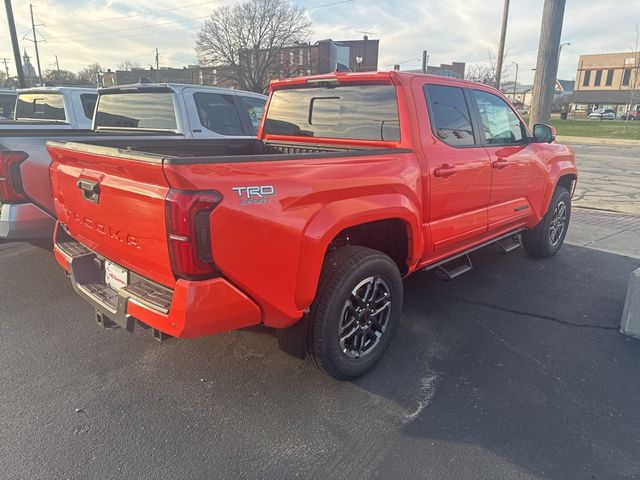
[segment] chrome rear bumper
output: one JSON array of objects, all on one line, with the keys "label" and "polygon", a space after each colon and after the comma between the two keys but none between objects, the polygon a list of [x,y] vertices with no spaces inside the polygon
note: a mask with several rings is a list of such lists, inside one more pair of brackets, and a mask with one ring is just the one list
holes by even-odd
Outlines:
[{"label": "chrome rear bumper", "polygon": [[55,220],[41,209],[32,203],[20,203],[18,204],[0,204],[0,239],[19,240],[25,240],[47,238],[51,238],[55,224]]}]

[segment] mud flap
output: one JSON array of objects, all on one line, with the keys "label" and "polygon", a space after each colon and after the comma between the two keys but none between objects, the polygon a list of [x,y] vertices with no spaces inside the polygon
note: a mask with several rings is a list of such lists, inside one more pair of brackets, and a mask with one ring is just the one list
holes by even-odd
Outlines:
[{"label": "mud flap", "polygon": [[308,324],[307,315],[305,315],[297,323],[290,327],[285,329],[277,329],[276,334],[278,341],[279,348],[290,355],[300,359],[304,359],[306,354],[306,346],[307,328]]}]

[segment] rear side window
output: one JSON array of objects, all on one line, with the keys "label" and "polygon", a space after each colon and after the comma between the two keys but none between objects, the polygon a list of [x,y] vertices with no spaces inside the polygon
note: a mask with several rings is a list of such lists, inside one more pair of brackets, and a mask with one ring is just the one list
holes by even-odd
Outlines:
[{"label": "rear side window", "polygon": [[522,124],[519,118],[508,104],[503,100],[497,96],[483,91],[474,90],[473,92],[478,108],[486,141],[489,144],[497,144],[501,145],[516,144],[522,143],[524,138]]},{"label": "rear side window", "polygon": [[97,100],[97,94],[81,94],[80,97],[81,102],[85,116],[92,121],[94,114],[94,112]]},{"label": "rear side window", "polygon": [[253,134],[257,134],[257,132],[265,107],[266,100],[261,98],[252,97],[244,96],[238,96],[238,98],[245,109],[254,129]]},{"label": "rear side window", "polygon": [[8,119],[13,118],[13,113],[16,102],[16,96],[9,94],[0,94],[0,116]]},{"label": "rear side window", "polygon": [[134,92],[130,93],[112,93],[100,95],[96,113],[96,128],[134,128],[160,130],[175,130],[177,127],[176,114],[174,109],[172,92]]},{"label": "rear side window", "polygon": [[279,90],[273,92],[265,122],[264,133],[278,135],[365,140],[400,141],[398,106],[395,87],[391,85],[359,85],[357,86],[339,86],[332,88],[317,87]]},{"label": "rear side window", "polygon": [[444,142],[451,146],[458,147],[470,146],[475,145],[474,133],[472,125],[470,112],[462,89],[457,87],[453,87],[438,85],[427,85],[424,87],[426,96],[430,104],[430,108],[432,128],[435,135]]},{"label": "rear side window", "polygon": [[240,116],[234,101],[233,96],[213,93],[207,93],[199,92],[194,94],[194,98],[201,124],[209,130],[222,135],[233,136],[240,136],[245,135]]},{"label": "rear side window", "polygon": [[66,120],[64,108],[64,102],[62,94],[56,93],[25,93],[18,96],[16,115],[16,119],[54,120],[62,121]]}]

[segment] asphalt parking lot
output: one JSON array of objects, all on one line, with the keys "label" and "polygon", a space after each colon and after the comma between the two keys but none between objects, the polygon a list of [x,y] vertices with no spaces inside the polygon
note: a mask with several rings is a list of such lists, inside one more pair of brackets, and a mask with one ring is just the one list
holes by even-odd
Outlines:
[{"label": "asphalt parking lot", "polygon": [[475,270],[451,282],[443,282],[430,273],[417,273],[405,282],[405,311],[395,342],[379,366],[369,375],[353,383],[336,383],[307,364],[279,352],[274,334],[258,328],[199,339],[156,343],[147,331],[101,330],[92,319],[92,309],[77,296],[49,251],[21,243],[0,245],[0,477],[9,479],[204,478],[492,478],[611,479],[640,477],[639,342],[617,333],[629,273],[640,266],[639,259],[567,244],[552,260],[534,260],[518,250],[504,257],[490,247],[473,255]]},{"label": "asphalt parking lot", "polygon": [[278,350],[275,339],[267,330],[255,329],[191,341],[155,342],[147,332],[102,331],[92,320],[92,311],[74,292],[48,252],[23,244],[1,246],[0,269],[0,296],[2,312],[0,366],[2,416],[0,453],[7,478],[210,478],[214,477],[273,478],[631,478],[640,475],[640,413],[638,409],[640,343],[617,333],[627,276],[640,261],[569,245],[554,260],[534,261],[520,252],[504,257],[489,249],[474,256],[477,269],[452,283],[445,283],[428,274],[418,274],[406,282],[406,308],[399,333],[388,355],[372,374],[354,383],[337,383]]}]

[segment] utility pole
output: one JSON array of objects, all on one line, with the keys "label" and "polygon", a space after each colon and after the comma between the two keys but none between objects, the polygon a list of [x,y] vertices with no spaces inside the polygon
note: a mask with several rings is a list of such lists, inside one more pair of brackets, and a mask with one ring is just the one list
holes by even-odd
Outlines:
[{"label": "utility pole", "polygon": [[36,31],[35,26],[33,12],[33,7],[30,3],[30,10],[31,20],[32,26],[33,40],[35,47],[37,66],[38,70],[39,82],[42,86],[42,78],[38,46]]},{"label": "utility pole", "polygon": [[534,81],[532,105],[530,119],[530,126],[539,123],[547,123],[550,117],[557,74],[560,48],[560,44],[566,0],[545,0],[544,4],[537,63]]},{"label": "utility pole", "polygon": [[156,74],[156,80],[158,83],[160,78],[159,67],[159,52],[157,47],[155,50]]},{"label": "utility pole", "polygon": [[58,56],[56,53],[55,58],[56,62],[57,76],[58,82],[61,82],[62,80],[59,63]]},{"label": "utility pole", "polygon": [[495,88],[499,89],[500,87],[505,46],[506,33],[509,13],[510,0],[505,0],[504,3],[502,23],[500,40],[499,44],[497,60],[496,64],[495,81]]},{"label": "utility pole", "polygon": [[513,95],[513,103],[515,104],[516,99],[517,81],[518,75],[519,65],[516,61],[512,62],[515,66],[516,67],[514,84]]},{"label": "utility pole", "polygon": [[428,57],[427,50],[423,50],[422,55],[422,73],[425,74],[427,73],[427,66]]},{"label": "utility pole", "polygon": [[19,46],[17,38],[11,2],[11,0],[5,0],[5,4],[7,17],[12,44],[14,57],[14,60],[16,64],[16,68],[19,86],[22,88],[26,87],[22,66]]},{"label": "utility pole", "polygon": [[7,79],[9,79],[10,75],[9,76],[8,62],[11,60],[3,56],[2,61],[4,63],[6,74]]}]

